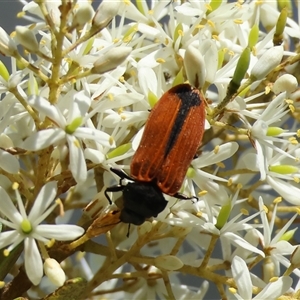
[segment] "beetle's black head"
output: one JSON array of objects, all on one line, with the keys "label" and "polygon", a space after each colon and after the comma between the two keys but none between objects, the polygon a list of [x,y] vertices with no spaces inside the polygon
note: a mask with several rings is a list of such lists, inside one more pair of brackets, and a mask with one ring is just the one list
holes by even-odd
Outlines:
[{"label": "beetle's black head", "polygon": [[167,204],[167,202],[159,188],[153,183],[147,183],[136,181],[126,185],[123,190],[123,194],[124,206],[121,212],[120,220],[125,223],[131,223],[136,225],[140,225],[148,218],[155,217],[162,211],[163,211]]}]

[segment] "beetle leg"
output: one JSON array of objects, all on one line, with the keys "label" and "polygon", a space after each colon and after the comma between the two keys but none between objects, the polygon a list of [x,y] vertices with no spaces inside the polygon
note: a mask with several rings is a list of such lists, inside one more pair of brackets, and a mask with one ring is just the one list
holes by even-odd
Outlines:
[{"label": "beetle leg", "polygon": [[196,203],[198,200],[199,199],[195,196],[189,197],[185,195],[180,193],[177,193],[173,195],[173,197],[183,200],[191,200],[196,199]]},{"label": "beetle leg", "polygon": [[124,186],[120,184],[119,185],[115,185],[107,188],[106,189],[104,192],[105,196],[106,197],[110,204],[112,204],[112,202],[108,194],[108,192],[115,192],[122,191],[124,188]]},{"label": "beetle leg", "polygon": [[125,179],[133,181],[135,180],[132,178],[122,170],[120,169],[112,168],[111,166],[110,170],[114,173],[120,177],[120,183],[118,184],[122,185],[122,180]]}]

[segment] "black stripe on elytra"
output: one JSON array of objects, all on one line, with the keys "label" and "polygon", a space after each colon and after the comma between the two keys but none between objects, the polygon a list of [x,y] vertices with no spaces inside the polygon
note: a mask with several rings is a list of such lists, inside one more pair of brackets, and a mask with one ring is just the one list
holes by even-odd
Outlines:
[{"label": "black stripe on elytra", "polygon": [[172,91],[176,94],[181,101],[181,104],[169,137],[165,151],[165,157],[168,155],[175,144],[178,137],[180,133],[187,116],[188,115],[191,108],[195,106],[199,106],[201,103],[201,101],[198,93],[194,91],[193,90],[190,85],[186,84],[182,84]]}]

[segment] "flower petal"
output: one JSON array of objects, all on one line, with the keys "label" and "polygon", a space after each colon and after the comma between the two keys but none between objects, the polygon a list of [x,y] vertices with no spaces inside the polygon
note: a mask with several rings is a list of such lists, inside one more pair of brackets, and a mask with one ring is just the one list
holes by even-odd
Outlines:
[{"label": "flower petal", "polygon": [[270,283],[258,294],[253,299],[257,300],[262,299],[274,300],[281,296],[285,294],[291,286],[293,281],[291,277],[285,276],[278,278],[278,280]]},{"label": "flower petal", "polygon": [[80,117],[84,117],[87,112],[91,104],[91,98],[87,96],[85,91],[80,91],[82,92],[77,93],[74,97],[72,104],[69,108],[69,110],[68,114],[67,121],[68,124],[72,122],[75,118]]},{"label": "flower petal", "polygon": [[249,271],[247,266],[244,260],[238,256],[235,256],[232,261],[231,269],[232,269],[233,276],[238,287],[238,291],[240,296],[244,299],[251,299],[252,295],[252,292],[250,288],[249,290],[249,286],[252,286],[252,284]]},{"label": "flower petal", "polygon": [[83,153],[83,151],[78,141],[75,136],[67,135],[67,139],[69,147],[69,159],[70,161],[69,166],[73,176],[77,183],[78,182],[82,182],[86,180],[87,176],[87,168],[85,160]]},{"label": "flower petal", "polygon": [[40,253],[37,246],[36,241],[32,238],[28,237],[24,240],[25,262],[25,267],[26,273],[29,279],[34,285],[38,285],[40,282],[43,275],[43,265]]},{"label": "flower petal", "polygon": [[115,144],[111,144],[110,141],[110,135],[102,131],[96,129],[84,127],[78,127],[74,133],[75,136],[81,139],[89,139],[99,143],[103,145],[104,146],[111,148],[115,147]]},{"label": "flower petal", "polygon": [[11,200],[6,191],[0,186],[0,212],[8,218],[8,219],[17,224],[21,222],[23,218],[14,205]]},{"label": "flower petal", "polygon": [[59,141],[65,138],[66,134],[65,131],[59,128],[52,128],[50,129],[42,130],[33,134],[26,139],[23,144],[22,147],[27,150],[34,151],[40,150],[52,145],[56,144]]},{"label": "flower petal", "polygon": [[28,216],[28,219],[32,222],[33,222],[42,214],[43,214],[48,207],[54,199],[56,195],[57,191],[57,182],[53,181],[46,183],[41,189],[38,195],[35,200],[34,204]]},{"label": "flower petal", "polygon": [[263,257],[265,257],[265,254],[260,250],[253,246],[245,240],[236,234],[229,232],[225,232],[223,236],[229,239],[232,243],[233,244],[239,247],[241,247],[249,251],[251,251],[260,255]]},{"label": "flower petal", "polygon": [[141,66],[138,70],[138,78],[140,85],[141,88],[145,96],[148,97],[148,95],[150,91],[155,94],[157,94],[157,82],[158,82],[156,74],[152,68],[142,67]]},{"label": "flower petal", "polygon": [[64,225],[50,225],[42,224],[38,226],[37,227],[35,231],[35,232],[40,235],[49,239],[53,238],[60,241],[64,241],[76,239],[84,233],[84,229],[83,228],[76,225],[72,225],[68,224]]},{"label": "flower petal", "polygon": [[4,170],[9,173],[15,174],[18,173],[19,169],[19,163],[16,157],[15,157],[9,153],[0,149],[0,167]]},{"label": "flower petal", "polygon": [[12,244],[16,242],[17,240],[18,244],[23,240],[23,237],[15,230],[11,230],[13,231],[7,231],[0,233],[0,249],[7,247],[7,246]]},{"label": "flower petal", "polygon": [[39,112],[45,115],[56,123],[62,128],[66,127],[66,123],[65,119],[58,108],[50,103],[49,101],[42,97],[38,96],[33,96],[28,99],[28,103],[33,107]]},{"label": "flower petal", "polygon": [[276,192],[285,200],[289,202],[294,205],[299,206],[300,204],[300,196],[299,198],[300,193],[300,189],[293,185],[280,179],[269,176],[266,177],[267,181]]},{"label": "flower petal", "polygon": [[207,153],[203,153],[199,158],[193,160],[192,165],[196,168],[200,168],[225,160],[229,158],[233,155],[235,154],[239,147],[239,145],[235,142],[229,142],[227,143],[219,146],[219,149],[217,153],[213,151]]}]

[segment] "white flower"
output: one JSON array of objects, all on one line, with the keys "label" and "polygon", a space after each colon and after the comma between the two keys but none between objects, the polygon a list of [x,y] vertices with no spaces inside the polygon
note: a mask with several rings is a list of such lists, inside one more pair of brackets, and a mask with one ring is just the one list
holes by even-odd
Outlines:
[{"label": "white flower", "polygon": [[[34,23],[37,23],[41,21],[40,19],[44,20],[44,16],[41,10],[38,5],[38,4],[33,1],[29,1],[31,2],[27,3],[23,6],[23,10],[24,12],[28,12],[33,15],[38,17],[40,18],[36,18],[29,15],[25,16],[25,18],[26,18]],[[60,4],[62,3],[55,1],[45,1],[46,8],[52,20],[55,24],[57,26],[59,26],[60,22],[60,17],[61,13],[59,9]]]},{"label": "white flower", "polygon": [[[234,245],[238,250],[243,251],[249,253],[248,251],[255,253],[264,257],[263,251],[259,250],[256,246],[251,244],[244,238],[240,232],[245,231],[247,232],[256,226],[247,223],[261,213],[257,212],[245,218],[242,213],[240,213],[227,220],[221,228],[217,228],[219,223],[212,223],[212,217],[202,226],[205,231],[215,235],[219,235],[222,248],[223,257],[226,261],[231,259],[230,255],[232,254],[227,249],[231,249],[230,244]],[[238,202],[242,202],[246,199],[237,201],[239,191],[237,191],[230,201],[231,211]],[[219,220],[222,211],[220,211],[218,217]],[[209,207],[208,202],[206,206]],[[206,210],[209,211],[210,208]]]},{"label": "white flower", "polygon": [[[257,230],[258,238],[259,236],[261,246],[262,246],[265,253],[267,253],[273,266],[270,270],[267,265],[265,270],[264,268],[264,276],[268,278],[280,275],[280,263],[287,267],[290,265],[290,261],[284,257],[287,255],[291,255],[296,247],[292,245],[286,240],[282,239],[283,235],[291,225],[296,218],[297,214],[290,218],[288,222],[279,230],[273,238],[272,238],[277,210],[277,203],[275,203],[274,209],[270,223],[268,220],[265,210],[264,211],[262,196],[259,199],[259,207],[262,212],[261,214],[261,218],[263,226],[263,234]],[[300,274],[300,272],[298,272],[298,277]]]},{"label": "white flower", "polygon": [[59,287],[63,285],[66,279],[66,276],[63,270],[58,262],[54,259],[50,258],[46,258],[44,264],[44,270],[46,275],[49,279],[55,286]]},{"label": "white flower", "polygon": [[219,177],[213,174],[206,172],[200,169],[223,161],[233,156],[237,152],[239,147],[238,143],[234,142],[228,142],[216,147],[215,149],[209,152],[206,152],[202,154],[197,158],[193,160],[191,164],[195,172],[195,174],[192,179],[201,189],[206,190],[214,197],[214,194],[219,192],[215,191],[215,187],[210,188],[211,184],[213,184],[212,180],[227,181],[227,179]]},{"label": "white flower", "polygon": [[24,241],[24,253],[25,269],[28,277],[33,284],[38,285],[43,275],[43,265],[41,256],[37,244],[36,240],[46,244],[52,239],[63,241],[72,240],[82,235],[84,231],[81,227],[74,225],[39,224],[53,211],[57,204],[50,205],[55,197],[57,192],[57,182],[49,182],[43,186],[36,198],[29,214],[27,214],[19,192],[16,189],[16,197],[19,211],[15,206],[5,190],[0,186],[0,211],[2,215],[7,217],[7,220],[0,217],[0,222],[4,225],[12,229],[11,230],[0,233],[0,249],[10,246],[4,251],[7,254],[20,243]]},{"label": "white flower", "polygon": [[269,129],[271,124],[277,123],[288,113],[287,104],[285,101],[286,93],[281,93],[274,99],[268,105],[264,111],[257,116],[253,113],[247,115],[257,119],[252,126],[251,126],[247,120],[243,118],[243,120],[246,124],[250,131],[251,137],[255,143],[255,147],[257,151],[258,166],[260,171],[261,176],[261,180],[265,180],[268,169],[268,161],[267,163],[268,152],[274,150],[285,156],[290,158],[295,159],[295,157],[279,147],[274,144],[274,142],[280,143],[286,147],[290,144],[290,141],[284,138],[297,134],[295,132],[280,130],[280,127],[278,127],[278,132],[275,136],[269,133]]},{"label": "white flower", "polygon": [[72,174],[77,182],[82,182],[86,180],[87,176],[87,169],[82,144],[86,138],[109,148],[115,146],[115,143],[110,138],[108,134],[96,129],[82,126],[84,123],[84,118],[90,106],[90,98],[85,95],[84,92],[80,92],[74,97],[74,101],[70,103],[70,106],[67,111],[67,115],[66,118],[58,107],[49,103],[46,99],[36,96],[32,97],[28,100],[29,104],[41,113],[45,115],[57,125],[57,128],[51,128],[39,131],[33,134],[26,139],[23,146],[25,149],[35,151],[46,148],[51,145],[64,145],[66,141],[69,147],[70,169]]},{"label": "white flower", "polygon": [[249,299],[257,300],[266,299],[271,300],[275,300],[282,295],[288,291],[292,284],[292,278],[285,276],[279,278],[275,281],[268,284],[264,287],[262,291],[257,294],[253,299],[252,296],[252,289],[253,285],[251,280],[251,276],[247,266],[245,262],[241,257],[235,256],[232,262],[232,267],[231,265],[233,276],[238,287],[238,291],[234,294],[237,300],[251,300]]},{"label": "white flower", "polygon": [[17,47],[14,41],[6,32],[1,26],[0,29],[0,53],[6,56],[13,56],[17,51]]}]

